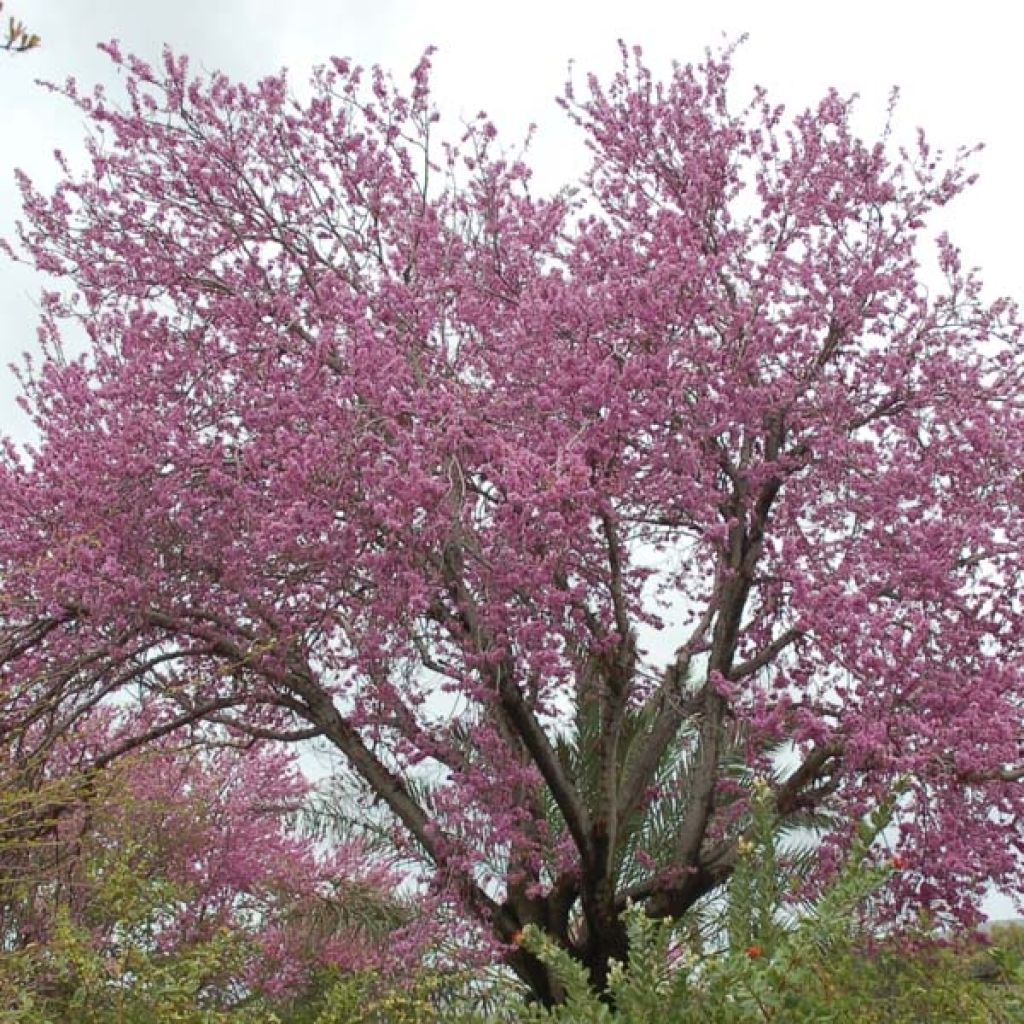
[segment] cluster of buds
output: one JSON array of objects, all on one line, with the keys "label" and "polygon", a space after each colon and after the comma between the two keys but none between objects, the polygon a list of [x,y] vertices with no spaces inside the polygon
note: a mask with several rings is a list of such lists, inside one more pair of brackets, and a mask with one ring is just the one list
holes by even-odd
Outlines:
[{"label": "cluster of buds", "polygon": [[[29,31],[24,24],[13,17],[9,17],[5,35],[0,43],[0,49],[12,52],[24,52],[38,47],[41,41],[39,36]],[[0,12],[3,8],[3,2],[0,0]]]}]

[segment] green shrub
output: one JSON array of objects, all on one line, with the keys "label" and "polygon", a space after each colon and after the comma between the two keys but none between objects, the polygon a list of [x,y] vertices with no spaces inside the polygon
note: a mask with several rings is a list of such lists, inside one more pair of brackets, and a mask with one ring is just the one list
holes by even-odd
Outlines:
[{"label": "green shrub", "polygon": [[593,991],[584,968],[534,927],[524,931],[523,944],[551,967],[568,993],[565,1003],[551,1009],[535,1006],[514,1008],[508,1018],[519,1024],[650,1024],[764,1024],[951,1024],[1010,1024],[1024,1020],[1019,947],[1007,945],[986,953],[998,966],[998,979],[987,982],[954,950],[926,943],[911,955],[902,944],[871,944],[869,900],[893,869],[872,862],[871,847],[890,819],[891,807],[882,808],[862,825],[845,867],[825,893],[795,920],[787,919],[789,885],[776,851],[773,817],[765,787],[755,792],[753,841],[745,844],[712,942],[686,944],[686,931],[677,924],[650,920],[639,907],[626,912],[631,954],[629,966],[614,965],[604,1000]]},{"label": "green shrub", "polygon": [[166,954],[136,946],[125,948],[114,955],[94,947],[91,934],[61,914],[46,946],[30,947],[0,958],[0,1021],[9,1024],[144,1024],[274,1024],[278,1021],[268,1007],[251,999],[210,993],[210,980],[240,971],[247,951],[237,938],[226,931],[190,948]]},{"label": "green shrub", "polygon": [[95,895],[108,914],[116,912],[122,944],[98,950],[89,931],[63,913],[47,943],[0,955],[0,1021],[4,1024],[151,1024],[488,1024],[862,1024],[1010,1024],[1024,1020],[1024,931],[1010,927],[994,929],[991,947],[954,948],[936,943],[924,932],[912,944],[880,941],[870,928],[870,899],[893,868],[875,863],[872,846],[889,819],[890,807],[883,808],[862,825],[843,871],[815,902],[794,915],[792,870],[778,854],[773,811],[766,787],[755,787],[750,839],[743,844],[726,900],[714,906],[714,927],[700,935],[686,923],[650,920],[640,907],[625,913],[631,952],[628,966],[614,964],[603,1000],[593,990],[585,969],[536,928],[526,928],[522,943],[551,967],[568,994],[564,1004],[551,1009],[527,1004],[511,982],[488,989],[481,974],[425,970],[400,987],[368,974],[321,973],[297,1002],[274,1002],[232,989],[229,979],[240,977],[251,951],[242,936],[223,931],[191,946],[161,953],[148,932],[156,908],[181,896],[157,880],[145,880],[108,864]]}]

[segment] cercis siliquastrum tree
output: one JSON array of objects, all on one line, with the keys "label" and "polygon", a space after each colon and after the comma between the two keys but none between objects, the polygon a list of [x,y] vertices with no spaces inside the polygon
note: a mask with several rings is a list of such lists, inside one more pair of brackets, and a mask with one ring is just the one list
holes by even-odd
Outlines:
[{"label": "cercis siliquastrum tree", "polygon": [[[308,991],[324,971],[373,971],[393,979],[419,963],[436,930],[431,921],[420,922],[396,893],[401,880],[388,862],[352,836],[343,836],[327,851],[291,824],[308,796],[309,783],[298,769],[296,750],[264,744],[209,743],[217,738],[208,725],[155,738],[143,748],[132,744],[132,714],[122,716],[106,706],[35,745],[32,758],[22,761],[23,739],[42,739],[37,730],[5,732],[0,757],[0,1009],[13,1011],[27,991],[59,1014],[87,993],[90,982],[75,959],[73,936],[109,966],[106,988],[116,978],[140,999],[161,971],[178,972],[178,981],[212,1004],[228,1008],[258,993],[286,1000]],[[189,958],[209,955],[211,971],[199,979],[188,975]]]},{"label": "cercis siliquastrum tree", "polygon": [[[192,73],[173,55],[154,69],[111,48],[127,99],[65,91],[92,124],[87,170],[69,163],[51,195],[23,181],[25,218],[16,252],[57,281],[42,315],[43,360],[25,370],[25,399],[40,441],[5,455],[0,500],[8,715],[50,702],[54,726],[124,688],[171,708],[160,727],[211,717],[241,734],[284,739],[323,736],[397,822],[439,885],[506,945],[530,921],[557,937],[603,986],[609,959],[627,953],[621,912],[631,899],[656,916],[678,916],[729,877],[746,822],[741,770],[771,775],[780,743],[794,749],[773,798],[782,820],[814,811],[852,822],[902,776],[900,898],[969,917],[988,878],[1019,894],[1021,636],[1021,335],[1012,303],[987,301],[948,238],[926,245],[925,218],[970,184],[967,157],[861,140],[850,129],[851,102],[834,93],[795,117],[756,94],[746,108],[728,105],[729,52],[654,80],[637,54],[624,50],[620,74],[562,99],[594,155],[586,179],[552,198],[532,194],[528,167],[499,148],[487,120],[473,121],[458,145],[442,144],[422,61],[407,90],[338,59],[316,74],[306,99],[292,99],[282,76],[250,86]],[[543,1000],[557,997],[541,964],[510,945],[510,961]]]}]

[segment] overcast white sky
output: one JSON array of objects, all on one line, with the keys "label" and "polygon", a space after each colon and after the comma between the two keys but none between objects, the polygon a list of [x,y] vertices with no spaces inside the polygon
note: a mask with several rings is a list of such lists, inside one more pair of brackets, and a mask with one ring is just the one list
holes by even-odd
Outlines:
[{"label": "overcast white sky", "polygon": [[[984,140],[988,148],[976,161],[982,180],[950,213],[947,224],[971,263],[983,267],[992,292],[1021,295],[1018,248],[1024,233],[1024,197],[1020,184],[1024,155],[1020,108],[1024,86],[1015,4],[999,0],[925,3],[871,0],[842,4],[788,0],[719,0],[718,4],[683,0],[524,0],[502,5],[470,0],[71,0],[7,0],[4,15],[16,14],[44,38],[41,50],[0,60],[0,235],[9,235],[18,206],[11,173],[19,165],[41,183],[52,180],[54,147],[73,152],[83,136],[78,116],[65,103],[34,85],[37,78],[61,80],[71,74],[86,84],[109,76],[107,59],[95,50],[96,42],[117,37],[126,49],[154,59],[164,43],[191,56],[195,65],[250,79],[288,66],[295,81],[332,55],[345,55],[365,64],[380,63],[404,76],[427,45],[437,45],[434,80],[437,101],[449,117],[487,109],[511,142],[533,121],[540,127],[533,154],[540,184],[554,186],[571,177],[582,165],[581,146],[553,101],[565,81],[568,62],[574,59],[579,72],[609,70],[617,61],[616,38],[643,45],[655,71],[674,59],[698,59],[706,45],[746,32],[750,37],[737,58],[739,91],[761,83],[793,109],[814,103],[828,86],[862,94],[861,119],[867,132],[880,125],[891,85],[903,89],[898,125],[909,133],[919,124],[944,147]],[[36,280],[5,263],[0,266],[0,368],[32,343]],[[12,388],[0,370],[0,423],[10,423]]]},{"label": "overcast white sky", "polygon": [[[1020,109],[1024,88],[1016,5],[1002,0],[915,2],[869,0],[840,4],[806,0],[672,0],[520,0],[505,5],[466,0],[86,0],[7,0],[4,15],[17,15],[44,39],[41,50],[0,60],[0,235],[9,236],[18,210],[12,170],[20,166],[42,185],[53,180],[52,149],[74,153],[84,134],[77,113],[33,83],[38,79],[110,80],[108,60],[96,52],[95,43],[117,37],[125,49],[155,59],[163,43],[191,56],[194,65],[250,79],[288,66],[295,82],[332,55],[348,56],[363,64],[381,63],[403,77],[428,44],[440,48],[434,62],[435,98],[446,116],[488,111],[511,142],[533,121],[540,127],[533,153],[540,185],[555,186],[572,177],[584,163],[579,141],[554,103],[572,59],[580,73],[609,70],[617,60],[616,39],[642,45],[655,72],[674,59],[698,59],[708,44],[750,33],[737,59],[738,102],[756,82],[792,109],[812,105],[829,85],[861,94],[864,131],[879,127],[891,85],[903,90],[897,125],[908,134],[921,124],[935,143],[951,148],[980,141],[988,146],[975,163],[982,179],[943,222],[972,263],[982,266],[991,292],[1022,297],[1019,248],[1024,235],[1024,142]],[[24,438],[24,424],[14,407],[14,385],[4,367],[33,344],[37,281],[24,270],[0,261],[0,427]]]}]

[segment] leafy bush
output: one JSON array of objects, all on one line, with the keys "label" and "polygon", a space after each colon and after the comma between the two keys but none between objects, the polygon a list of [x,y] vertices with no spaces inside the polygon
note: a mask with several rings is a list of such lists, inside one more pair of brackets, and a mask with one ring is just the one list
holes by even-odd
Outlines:
[{"label": "leafy bush", "polygon": [[287,1024],[440,1024],[438,993],[443,983],[441,976],[425,974],[415,979],[405,989],[397,989],[392,985],[384,985],[372,974],[361,973],[349,975],[322,976],[311,997],[302,1007],[295,1007],[286,1017]]},{"label": "leafy bush", "polygon": [[78,1024],[152,1024],[275,1024],[279,1020],[260,999],[219,989],[214,980],[239,974],[252,950],[239,934],[223,931],[206,941],[165,953],[138,945],[126,945],[115,955],[96,947],[91,933],[62,912],[46,945],[21,950],[0,959],[0,1003],[4,1024],[51,1024],[58,1021],[74,1021]]},{"label": "leafy bush", "polygon": [[402,932],[402,944],[390,942],[401,930],[389,867],[341,840],[321,858],[312,841],[291,834],[285,812],[304,796],[305,787],[274,748],[240,754],[232,748],[149,747],[95,771],[80,768],[78,750],[67,736],[48,762],[19,763],[8,748],[0,749],[0,938],[0,1020],[5,1024],[42,1024],[46,1022],[176,1022],[180,1024],[241,1024],[276,1021],[324,973],[394,967],[394,947],[417,964],[419,933]]},{"label": "leafy bush", "polygon": [[717,935],[708,946],[688,944],[678,924],[650,920],[638,906],[626,912],[631,952],[629,966],[614,965],[604,1000],[595,993],[584,968],[536,928],[526,928],[522,943],[550,966],[567,991],[566,1003],[550,1009],[532,1005],[510,1013],[516,1024],[596,1024],[613,1021],[630,1024],[751,1024],[774,1021],[784,1024],[944,1024],[954,1021],[1000,1024],[1024,1019],[1019,949],[997,943],[988,955],[999,968],[995,982],[982,979],[967,960],[925,935],[909,946],[905,941],[871,942],[870,899],[895,866],[877,863],[871,848],[891,817],[891,807],[883,807],[862,825],[845,867],[828,889],[794,921],[787,921],[790,888],[777,855],[767,789],[761,789],[754,799],[754,840],[744,845],[725,907],[720,907]]}]

